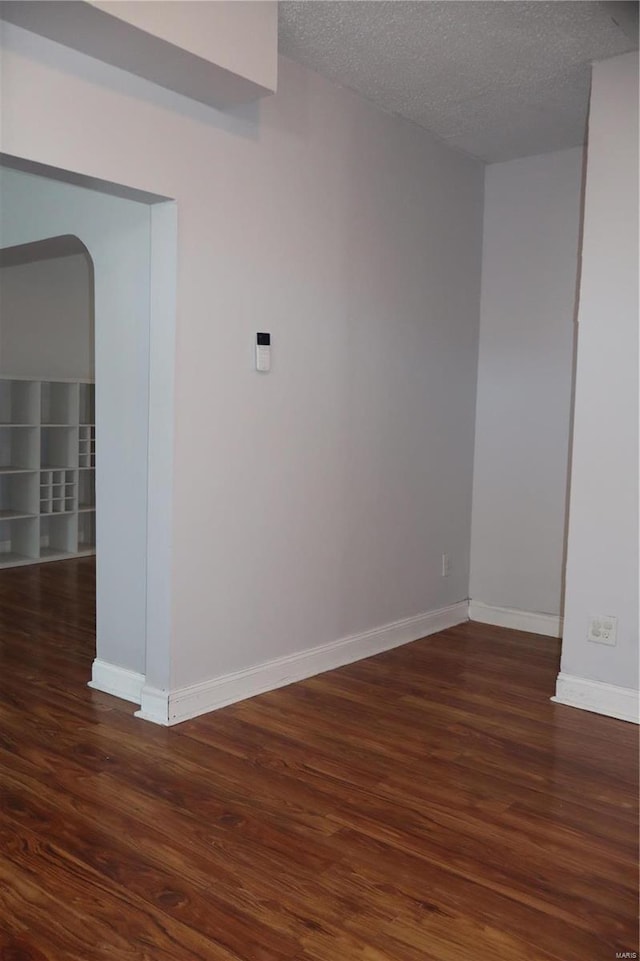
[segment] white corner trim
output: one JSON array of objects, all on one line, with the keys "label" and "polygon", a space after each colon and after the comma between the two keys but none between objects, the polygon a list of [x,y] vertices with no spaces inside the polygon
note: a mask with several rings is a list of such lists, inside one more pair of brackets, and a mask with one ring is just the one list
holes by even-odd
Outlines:
[{"label": "white corner trim", "polygon": [[560,672],[557,679],[556,694],[551,700],[558,703],[638,724],[640,720],[640,691],[593,680]]},{"label": "white corner trim", "polygon": [[253,667],[168,692],[144,686],[142,694],[142,706],[136,716],[161,725],[170,726],[225,706],[417,640],[468,620],[468,602],[464,601],[441,609],[411,617],[304,651],[264,662]]},{"label": "white corner trim", "polygon": [[145,680],[144,675],[96,658],[92,666],[92,679],[88,683],[89,687],[137,704],[141,704],[141,694]]},{"label": "white corner trim", "polygon": [[140,710],[135,713],[135,717],[155,723],[164,726],[169,726],[169,692],[166,690],[161,690],[148,685],[144,685],[141,693]]},{"label": "white corner trim", "polygon": [[562,637],[562,618],[557,615],[519,610],[488,605],[478,601],[469,600],[469,619],[472,621],[555,637]]}]

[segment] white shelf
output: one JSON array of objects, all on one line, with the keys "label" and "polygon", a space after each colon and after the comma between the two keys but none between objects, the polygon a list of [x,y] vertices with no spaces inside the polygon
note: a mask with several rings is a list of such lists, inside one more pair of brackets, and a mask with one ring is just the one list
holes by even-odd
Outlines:
[{"label": "white shelf", "polygon": [[93,384],[79,381],[40,381],[0,378],[0,568],[66,559],[95,553],[95,397]]},{"label": "white shelf", "polygon": [[37,472],[19,472],[17,473],[5,473],[0,476],[0,518],[12,518],[34,516],[38,514],[39,494]]},{"label": "white shelf", "polygon": [[95,517],[95,512],[83,512],[78,515],[78,550],[86,550],[88,551],[95,550],[95,532],[96,528]]},{"label": "white shelf", "polygon": [[0,470],[7,470],[21,469],[25,470],[36,469],[39,465],[39,455],[38,451],[39,433],[37,426],[15,427],[8,427],[4,424],[0,429]]},{"label": "white shelf", "polygon": [[14,520],[23,518],[36,517],[37,515],[31,513],[18,511],[9,509],[0,509],[0,521],[7,520]]},{"label": "white shelf", "polygon": [[0,553],[0,569],[8,567],[13,567],[29,565],[37,563],[36,559],[13,552],[7,552],[5,553]]},{"label": "white shelf", "polygon": [[6,379],[0,379],[0,424],[21,424],[38,425],[40,421],[40,383],[35,381],[29,381]]},{"label": "white shelf", "polygon": [[65,424],[77,425],[79,414],[79,383],[59,382],[40,382],[41,405],[41,426],[52,426],[58,424]]},{"label": "white shelf", "polygon": [[79,391],[78,403],[79,417],[79,423],[82,425],[95,425],[95,392],[94,385],[85,383],[79,383],[78,387]]},{"label": "white shelf", "polygon": [[37,560],[39,554],[38,545],[38,530],[39,518],[34,516],[6,519],[0,519],[0,565],[7,566],[11,563],[11,559],[15,554],[21,558],[30,558],[32,563]]},{"label": "white shelf", "polygon": [[71,559],[85,553],[84,551],[65,552],[56,550],[55,548],[50,548],[41,548],[40,556],[37,562],[47,562],[59,560]]}]

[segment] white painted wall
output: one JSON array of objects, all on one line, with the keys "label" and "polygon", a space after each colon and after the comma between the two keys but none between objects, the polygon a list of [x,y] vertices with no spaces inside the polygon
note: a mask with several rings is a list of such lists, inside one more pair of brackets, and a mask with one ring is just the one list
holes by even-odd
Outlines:
[{"label": "white painted wall", "polygon": [[[9,153],[177,198],[179,214],[172,617],[171,686],[177,687],[251,666],[467,598],[481,240],[483,173],[481,165],[448,150],[415,127],[374,109],[360,98],[287,61],[281,61],[279,94],[261,103],[258,116],[222,115],[16,28],[6,28],[2,66],[5,97],[1,144]],[[252,370],[255,331],[270,330],[273,336],[273,370],[266,377]],[[440,554],[450,552],[454,567],[450,578],[440,578]]]},{"label": "white painted wall", "polygon": [[578,148],[491,165],[486,168],[481,311],[474,477],[470,595],[475,604],[560,616],[561,611],[574,332],[581,200],[582,148]]},{"label": "white painted wall", "polygon": [[271,0],[233,2],[190,0],[141,0],[114,2],[82,2],[0,3],[0,18],[61,44],[206,104],[226,109],[252,103],[276,90],[277,72],[277,3]]},{"label": "white painted wall", "polygon": [[39,379],[94,379],[94,348],[93,281],[88,260],[82,253],[69,256],[42,260],[0,268],[0,375]]},{"label": "white painted wall", "polygon": [[95,339],[97,472],[97,653],[99,658],[139,673],[145,670],[149,330],[150,208],[141,204],[0,167],[0,227],[3,246],[11,246],[67,234],[75,235],[87,246],[94,265],[95,301]]},{"label": "white painted wall", "polygon": [[[638,54],[630,54],[594,65],[590,113],[580,301],[564,633],[561,673],[638,691],[638,91]],[[588,616],[602,614],[618,616],[618,646],[610,647],[586,641]]]},{"label": "white painted wall", "polygon": [[217,0],[210,2],[198,0],[110,0],[90,0],[95,7],[204,59],[225,68],[266,88],[275,90],[277,83],[278,14],[276,0]]}]

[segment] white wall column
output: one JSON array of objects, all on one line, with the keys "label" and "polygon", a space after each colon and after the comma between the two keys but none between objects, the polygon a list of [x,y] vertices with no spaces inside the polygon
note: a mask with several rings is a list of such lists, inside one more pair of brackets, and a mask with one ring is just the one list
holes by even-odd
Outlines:
[{"label": "white wall column", "polygon": [[[579,321],[563,650],[556,700],[615,717],[638,721],[639,658],[638,599],[638,54],[628,54],[594,65],[589,129]],[[587,640],[590,617],[611,616],[617,618],[615,645]]]}]

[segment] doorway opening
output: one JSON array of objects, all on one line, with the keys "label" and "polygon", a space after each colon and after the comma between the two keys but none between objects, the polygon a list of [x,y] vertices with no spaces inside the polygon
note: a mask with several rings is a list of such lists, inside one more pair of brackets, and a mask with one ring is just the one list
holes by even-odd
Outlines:
[{"label": "doorway opening", "polygon": [[40,645],[73,647],[74,657],[95,655],[96,444],[95,415],[94,311],[94,277],[92,256],[77,236],[63,235],[0,248],[0,598],[0,621],[3,635],[9,638],[18,626],[38,636]]},{"label": "doorway opening", "polygon": [[49,606],[50,624],[59,621],[56,644],[85,637],[84,682],[140,705],[149,662],[153,665],[155,682],[168,667],[168,622],[163,618],[156,644],[148,644],[148,605],[162,615],[168,600],[154,601],[159,591],[165,596],[170,562],[171,525],[176,210],[171,200],[12,157],[0,156],[0,466],[0,627],[32,638],[36,627],[42,639],[46,633],[46,617],[33,618]]}]

